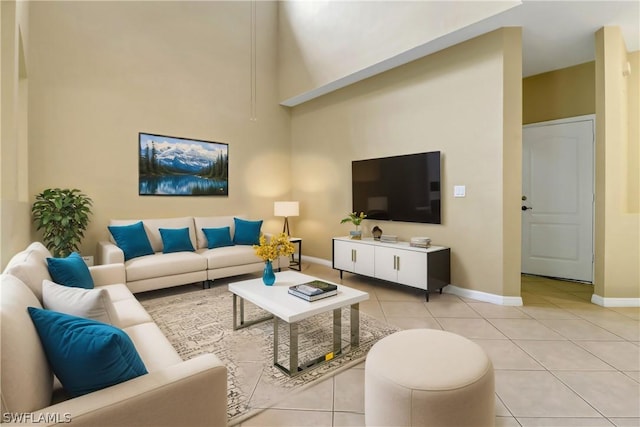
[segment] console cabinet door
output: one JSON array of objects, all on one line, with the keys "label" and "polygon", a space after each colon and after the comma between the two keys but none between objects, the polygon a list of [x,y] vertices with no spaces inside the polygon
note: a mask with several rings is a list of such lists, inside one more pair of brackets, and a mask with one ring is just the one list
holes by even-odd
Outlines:
[{"label": "console cabinet door", "polygon": [[398,273],[396,269],[396,258],[398,250],[393,248],[377,247],[375,251],[375,267],[376,278],[393,282],[397,282],[398,278]]},{"label": "console cabinet door", "polygon": [[374,276],[374,246],[362,243],[334,240],[334,268],[341,270],[369,276]]},{"label": "console cabinet door", "polygon": [[423,252],[418,252],[407,250],[402,250],[397,254],[398,258],[397,262],[398,280],[397,278],[398,283],[404,284],[409,286],[426,290],[427,288],[427,254]]},{"label": "console cabinet door", "polygon": [[427,289],[427,254],[420,251],[416,251],[385,247],[377,247],[375,253],[375,270],[377,278],[402,284],[422,289]]},{"label": "console cabinet door", "polygon": [[373,277],[375,274],[374,246],[367,244],[354,244],[354,254],[355,264],[354,262],[355,271],[354,272],[359,274]]},{"label": "console cabinet door", "polygon": [[348,242],[338,240],[334,240],[333,267],[336,269],[344,271],[353,272],[355,271],[353,252],[354,248],[353,245]]}]

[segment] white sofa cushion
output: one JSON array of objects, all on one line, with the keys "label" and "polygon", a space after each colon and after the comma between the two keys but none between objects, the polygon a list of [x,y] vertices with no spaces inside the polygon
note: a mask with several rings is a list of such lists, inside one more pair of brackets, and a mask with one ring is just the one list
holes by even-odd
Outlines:
[{"label": "white sofa cushion", "polygon": [[37,332],[25,307],[43,308],[29,288],[16,277],[4,274],[0,277],[0,309],[1,315],[0,320],[2,341],[1,352],[2,374],[0,378],[2,413],[9,412],[17,413],[30,412],[48,406],[51,400],[53,388],[53,376],[48,363]]},{"label": "white sofa cushion", "polygon": [[43,280],[52,280],[49,273],[46,258],[52,256],[50,252],[39,242],[34,242],[28,246],[25,250],[13,256],[5,268],[4,273],[9,274],[18,278],[31,289],[40,302],[42,302],[42,286]]},{"label": "white sofa cushion", "polygon": [[126,285],[118,283],[119,284],[112,284],[99,286],[99,288],[107,291],[109,295],[111,301],[114,303],[121,300],[130,299],[135,299],[128,287]]},{"label": "white sofa cushion", "polygon": [[118,326],[121,328],[126,328],[133,325],[151,322],[154,320],[151,317],[139,302],[134,297],[113,302],[114,307],[117,314]]},{"label": "white sofa cushion", "polygon": [[[209,247],[207,240],[202,230],[204,228],[212,228],[229,227],[231,239],[233,240],[235,229],[234,216],[213,216],[211,217],[195,217],[194,221],[197,240],[197,244],[196,249],[201,249]],[[244,216],[236,216],[238,218],[244,218]]]},{"label": "white sofa cushion", "polygon": [[138,352],[148,371],[152,372],[183,361],[167,339],[162,333],[156,324],[151,322],[131,326],[123,329],[132,340]]},{"label": "white sofa cushion", "polygon": [[117,315],[113,304],[110,299],[108,292],[104,289],[87,289],[60,285],[48,280],[43,280],[43,304],[46,309],[95,320],[113,325],[118,325]]},{"label": "white sofa cushion", "polygon": [[196,251],[206,259],[209,270],[215,269],[263,262],[263,260],[255,254],[255,251],[252,246],[246,245],[234,245],[236,246],[222,247],[209,250],[207,249]]},{"label": "white sofa cushion", "polygon": [[207,260],[201,256],[193,252],[177,252],[165,254],[158,253],[129,260],[125,263],[127,280],[129,282],[159,277],[169,276],[200,271],[206,271],[207,265]]}]

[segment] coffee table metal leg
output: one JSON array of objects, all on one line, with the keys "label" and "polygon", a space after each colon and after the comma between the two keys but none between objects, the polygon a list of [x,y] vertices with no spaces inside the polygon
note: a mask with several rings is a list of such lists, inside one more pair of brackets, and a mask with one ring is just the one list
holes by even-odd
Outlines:
[{"label": "coffee table metal leg", "polygon": [[342,328],[342,324],[341,319],[342,321],[341,309],[333,309],[333,351],[334,355],[338,355],[341,351],[342,346],[341,344]]},{"label": "coffee table metal leg", "polygon": [[278,333],[279,329],[278,324],[278,317],[273,315],[273,319],[274,323],[273,324],[274,332],[273,351],[274,365],[278,366],[278,350],[279,346]]},{"label": "coffee table metal leg", "polygon": [[[273,316],[274,339],[273,344],[273,355],[274,365],[290,376],[296,376],[303,372],[320,363],[328,361],[342,353],[342,316],[341,309],[333,309],[333,352],[319,357],[303,366],[299,366],[299,326],[297,322],[289,323],[289,367],[282,366],[278,361],[279,337],[279,318]],[[351,335],[350,340],[352,349],[360,345],[359,326],[359,304],[357,303],[350,306],[350,325]]]},{"label": "coffee table metal leg", "polygon": [[350,315],[351,342],[352,349],[360,345],[359,327],[360,325],[359,318],[359,303],[351,304]]},{"label": "coffee table metal leg", "polygon": [[243,325],[244,323],[244,300],[242,297],[240,300],[240,325]]},{"label": "coffee table metal leg", "polygon": [[289,354],[289,365],[290,375],[296,375],[298,372],[298,323],[294,322],[289,324],[290,343]]},{"label": "coffee table metal leg", "polygon": [[[233,293],[233,330],[240,329],[244,327],[244,299],[240,297]],[[240,317],[238,323],[238,297],[240,300]]]},{"label": "coffee table metal leg", "polygon": [[237,318],[237,298],[238,298],[236,294],[233,294],[233,330],[237,330],[238,329]]},{"label": "coffee table metal leg", "polygon": [[[240,297],[233,293],[233,330],[237,330],[262,322],[266,320],[271,320],[274,316],[270,314],[264,317],[253,320],[245,321],[244,310],[244,298]],[[239,320],[238,317],[238,299],[240,300],[239,303],[240,308],[239,311]]]}]

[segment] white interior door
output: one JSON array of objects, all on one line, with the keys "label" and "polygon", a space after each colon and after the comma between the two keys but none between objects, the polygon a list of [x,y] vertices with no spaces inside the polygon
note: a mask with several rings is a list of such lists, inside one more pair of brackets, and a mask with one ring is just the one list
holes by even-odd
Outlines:
[{"label": "white interior door", "polygon": [[555,277],[588,282],[593,282],[593,222],[594,200],[594,153],[595,117],[589,116],[524,126],[523,131],[523,172],[522,223],[522,273]]}]

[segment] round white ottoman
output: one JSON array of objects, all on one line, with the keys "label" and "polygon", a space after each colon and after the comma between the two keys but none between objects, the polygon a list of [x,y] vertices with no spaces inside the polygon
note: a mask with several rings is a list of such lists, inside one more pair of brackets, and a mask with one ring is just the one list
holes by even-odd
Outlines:
[{"label": "round white ottoman", "polygon": [[495,408],[494,375],[492,363],[480,346],[464,337],[444,331],[427,329],[412,329],[398,332],[384,338],[375,344],[368,353],[365,365],[365,422],[367,426],[420,426],[455,427],[470,426],[477,427],[495,425]]}]

